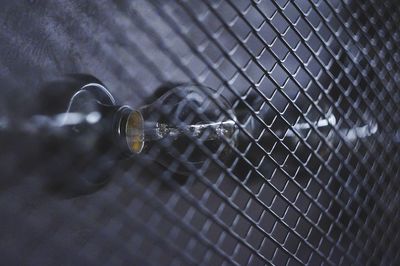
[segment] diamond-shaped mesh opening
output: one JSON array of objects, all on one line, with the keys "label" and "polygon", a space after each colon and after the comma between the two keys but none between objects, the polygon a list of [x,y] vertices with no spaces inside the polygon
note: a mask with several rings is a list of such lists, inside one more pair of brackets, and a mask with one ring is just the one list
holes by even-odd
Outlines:
[{"label": "diamond-shaped mesh opening", "polygon": [[[399,249],[400,77],[400,6],[396,1],[314,0],[294,1],[156,0],[82,3],[75,1],[59,4],[42,2],[7,4],[1,12],[0,20],[4,26],[1,59],[2,87],[0,128],[2,180],[0,197],[2,222],[0,247],[2,259],[6,264],[70,264],[187,265],[191,264],[220,265],[300,265],[399,264]],[[42,125],[54,125],[57,114],[65,111],[72,94],[84,84],[99,81],[117,100],[108,107],[128,105],[134,110],[142,110],[145,139],[141,152],[133,154],[111,134],[93,122],[96,116],[86,117],[85,127],[73,127],[73,134]],[[141,136],[135,128],[128,137]],[[132,145],[143,144],[137,138]],[[84,139],[79,132],[89,132]]]}]

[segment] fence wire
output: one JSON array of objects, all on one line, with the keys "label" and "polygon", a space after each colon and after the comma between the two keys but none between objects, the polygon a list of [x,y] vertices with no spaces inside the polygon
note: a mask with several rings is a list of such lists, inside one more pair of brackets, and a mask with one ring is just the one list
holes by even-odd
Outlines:
[{"label": "fence wire", "polygon": [[[0,252],[3,261],[9,264],[45,265],[49,264],[208,265],[322,265],[380,264],[395,265],[399,264],[400,148],[400,6],[397,1],[317,0],[264,0],[242,1],[212,0],[192,1],[184,0],[89,2],[7,4],[1,12],[3,51],[0,55],[3,85],[0,128],[2,180],[0,197],[2,218]],[[62,145],[50,142],[42,131],[37,135],[7,130],[8,124],[29,120],[32,114],[55,113],[66,108],[68,99],[61,91],[79,88],[76,81],[60,79],[66,73],[88,73],[102,81],[121,105],[127,104],[135,109],[150,103],[177,87],[198,87],[201,100],[192,100],[178,93],[149,112],[156,122],[195,125],[200,121],[235,121],[235,134],[223,137],[207,132],[183,134],[184,141],[157,141],[146,147],[146,153],[120,158],[118,147],[77,142],[74,138],[62,138]],[[60,197],[46,185],[56,181],[59,186],[79,185],[105,177],[108,184],[73,197]],[[176,99],[184,106],[185,116],[175,117],[169,105]]]}]

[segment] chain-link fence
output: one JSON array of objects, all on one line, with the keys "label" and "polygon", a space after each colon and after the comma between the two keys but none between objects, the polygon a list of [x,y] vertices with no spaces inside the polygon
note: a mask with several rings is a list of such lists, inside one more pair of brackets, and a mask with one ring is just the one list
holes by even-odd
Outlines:
[{"label": "chain-link fence", "polygon": [[[400,5],[397,1],[315,0],[194,1],[182,0],[132,1],[94,1],[5,3],[0,12],[1,32],[0,73],[2,85],[0,128],[1,202],[0,250],[2,263],[17,265],[77,264],[132,265],[229,265],[374,264],[399,264],[400,114]],[[123,150],[113,134],[98,125],[97,111],[81,119],[73,101],[69,118],[59,127],[58,120],[79,88],[91,82],[103,86],[112,94],[95,103],[117,106],[127,105],[142,114],[131,119],[122,135],[128,142],[130,150]],[[65,122],[81,124],[65,131]]]}]

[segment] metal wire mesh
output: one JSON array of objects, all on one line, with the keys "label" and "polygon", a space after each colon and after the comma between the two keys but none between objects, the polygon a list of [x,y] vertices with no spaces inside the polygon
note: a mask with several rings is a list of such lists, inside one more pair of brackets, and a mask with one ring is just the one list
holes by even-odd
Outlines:
[{"label": "metal wire mesh", "polygon": [[[400,38],[398,26],[400,22],[400,5],[395,1],[341,1],[337,0],[271,1],[210,1],[162,0],[87,3],[65,3],[61,8],[51,3],[34,3],[26,15],[32,25],[25,30],[14,16],[23,6],[8,4],[2,12],[4,47],[1,57],[4,77],[1,113],[16,120],[22,119],[43,106],[60,105],[40,98],[42,85],[63,73],[90,73],[100,79],[122,103],[137,107],[149,102],[166,84],[191,83],[212,88],[203,104],[216,104],[219,114],[229,116],[235,112],[239,138],[236,144],[223,140],[212,150],[203,140],[193,139],[182,150],[169,143],[163,145],[175,156],[166,167],[138,155],[114,164],[110,183],[96,192],[76,198],[59,199],[41,190],[43,177],[65,179],[69,176],[92,177],[102,171],[103,161],[111,158],[110,152],[96,153],[79,164],[71,153],[21,139],[18,135],[11,141],[2,135],[2,148],[7,151],[0,155],[3,172],[2,190],[0,194],[2,219],[0,248],[3,261],[15,264],[156,264],[255,265],[274,264],[278,265],[399,264],[399,237],[400,89]],[[197,165],[186,163],[193,152],[207,158]],[[222,97],[232,105],[229,111],[218,103]],[[155,159],[161,150],[152,148],[148,156]],[[189,172],[182,174],[176,172],[183,164]],[[206,117],[200,106],[194,113]],[[23,42],[27,44],[17,47],[11,44]],[[59,91],[53,87],[53,92],[60,97]],[[228,159],[223,153],[229,149]]]}]

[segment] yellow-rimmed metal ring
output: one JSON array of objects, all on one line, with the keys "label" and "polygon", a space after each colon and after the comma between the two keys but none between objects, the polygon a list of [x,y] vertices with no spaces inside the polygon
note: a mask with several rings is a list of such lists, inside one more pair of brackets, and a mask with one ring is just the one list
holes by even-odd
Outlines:
[{"label": "yellow-rimmed metal ring", "polygon": [[132,111],[129,115],[129,116],[126,123],[126,140],[129,148],[131,152],[138,154],[139,153],[143,150],[144,144],[144,122],[142,114],[138,111]]}]

